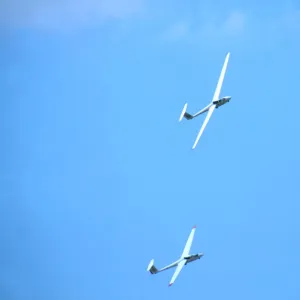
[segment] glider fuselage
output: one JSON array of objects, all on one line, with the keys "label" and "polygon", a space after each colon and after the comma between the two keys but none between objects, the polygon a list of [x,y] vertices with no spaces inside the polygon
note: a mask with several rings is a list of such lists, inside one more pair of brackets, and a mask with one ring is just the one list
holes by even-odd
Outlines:
[{"label": "glider fuselage", "polygon": [[231,97],[229,96],[225,96],[227,97],[224,97],[218,100],[213,101],[213,105],[214,104],[216,105],[216,109],[217,108],[223,105],[231,100]]},{"label": "glider fuselage", "polygon": [[204,254],[202,253],[196,253],[198,254],[190,255],[183,258],[186,259],[186,264],[201,258]]}]

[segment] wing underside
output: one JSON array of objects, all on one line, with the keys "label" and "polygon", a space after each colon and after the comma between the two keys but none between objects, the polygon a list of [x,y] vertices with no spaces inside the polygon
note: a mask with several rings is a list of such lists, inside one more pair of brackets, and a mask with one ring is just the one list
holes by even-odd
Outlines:
[{"label": "wing underside", "polygon": [[210,118],[215,108],[215,105],[212,105],[209,110],[204,121],[202,126],[199,132],[192,148],[193,150],[197,146],[197,142],[198,143],[201,136]]},{"label": "wing underside", "polygon": [[223,65],[222,69],[218,82],[214,95],[213,100],[214,101],[219,99],[219,94],[220,96],[221,89],[223,82],[225,74],[227,67],[228,62],[230,54],[229,52],[226,56],[225,61]]},{"label": "wing underside", "polygon": [[186,260],[182,260],[177,266],[177,267],[173,275],[169,284],[170,287],[173,283],[174,283],[180,272],[184,266],[186,262]]},{"label": "wing underside", "polygon": [[193,240],[196,228],[196,226],[194,226],[191,231],[187,240],[186,244],[182,253],[181,258],[182,258],[189,255],[190,250]]}]

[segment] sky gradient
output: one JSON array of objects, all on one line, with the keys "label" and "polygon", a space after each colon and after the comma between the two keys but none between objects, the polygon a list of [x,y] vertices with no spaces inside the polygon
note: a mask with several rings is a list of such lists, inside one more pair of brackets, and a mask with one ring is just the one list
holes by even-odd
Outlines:
[{"label": "sky gradient", "polygon": [[[299,299],[300,253],[299,185],[300,151],[299,134],[300,130],[298,93],[300,61],[300,6],[298,1],[276,2],[200,1],[147,1],[143,0],[85,1],[27,1],[26,6],[17,0],[0,2],[1,130],[3,143],[1,148],[0,257],[2,261],[0,275],[0,299],[10,300],[61,299],[187,299]],[[205,106],[211,101],[227,51],[231,54],[221,94],[232,96],[232,101],[215,111],[195,150],[190,150],[205,117],[178,123],[178,119],[184,103],[188,102],[188,111],[192,113]],[[204,258],[185,267],[172,287],[167,287],[174,270],[151,276],[145,269],[153,257],[158,268],[170,263],[179,257],[193,225],[197,225],[192,252],[204,252]]]}]

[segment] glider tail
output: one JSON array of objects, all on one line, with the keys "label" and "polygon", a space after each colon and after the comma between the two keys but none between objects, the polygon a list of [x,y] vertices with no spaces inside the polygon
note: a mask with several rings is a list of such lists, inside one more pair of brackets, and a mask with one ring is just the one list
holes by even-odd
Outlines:
[{"label": "glider tail", "polygon": [[187,112],[186,113],[187,107],[187,102],[184,106],[179,119],[179,122],[182,121],[183,117],[187,119],[188,120],[194,119],[193,118],[193,116]]},{"label": "glider tail", "polygon": [[149,270],[151,274],[155,274],[159,272],[159,271],[154,265],[154,259],[152,259],[149,264],[147,270],[148,272]]}]

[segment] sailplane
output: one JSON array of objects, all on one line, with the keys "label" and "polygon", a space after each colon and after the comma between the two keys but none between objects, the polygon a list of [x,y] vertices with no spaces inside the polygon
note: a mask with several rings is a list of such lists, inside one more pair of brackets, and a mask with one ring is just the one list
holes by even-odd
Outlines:
[{"label": "sailplane", "polygon": [[196,260],[200,259],[204,254],[203,252],[194,254],[189,254],[190,250],[194,236],[195,230],[196,230],[196,226],[194,226],[191,231],[183,251],[181,257],[177,260],[169,265],[160,269],[157,269],[154,265],[154,259],[151,260],[148,266],[147,271],[148,271],[152,274],[156,274],[165,270],[176,267],[176,269],[173,275],[169,284],[170,287],[175,281],[180,272],[185,265]]},{"label": "sailplane", "polygon": [[212,100],[210,104],[209,104],[201,110],[193,115],[187,112],[186,112],[188,104],[186,102],[181,113],[179,120],[179,123],[183,118],[183,117],[187,119],[187,120],[191,120],[200,115],[208,111],[207,115],[199,132],[192,148],[193,149],[195,149],[204,130],[215,108],[217,108],[227,103],[231,100],[231,96],[227,96],[220,98],[219,97],[224,78],[229,58],[230,54],[229,52],[226,56],[224,64],[221,72],[215,92]]}]

